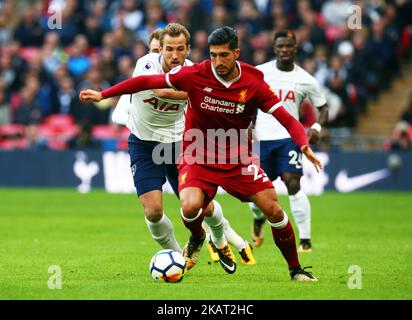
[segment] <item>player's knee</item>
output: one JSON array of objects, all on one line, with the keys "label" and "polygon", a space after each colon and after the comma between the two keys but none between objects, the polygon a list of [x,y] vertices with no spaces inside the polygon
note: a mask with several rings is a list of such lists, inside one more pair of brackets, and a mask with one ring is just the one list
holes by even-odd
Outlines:
[{"label": "player's knee", "polygon": [[182,210],[185,217],[192,218],[197,216],[199,212],[199,211],[202,207],[202,204],[197,201],[189,200],[181,200]]},{"label": "player's knee", "polygon": [[291,178],[286,183],[287,188],[289,196],[290,195],[295,195],[300,189],[300,183],[299,179]]},{"label": "player's knee", "polygon": [[283,210],[280,205],[276,202],[274,202],[265,213],[269,221],[275,223],[283,220],[284,213]]},{"label": "player's knee", "polygon": [[163,214],[163,210],[162,205],[156,204],[151,204],[153,205],[148,205],[144,207],[144,210],[146,218],[151,222],[156,222],[160,220],[162,218]]}]

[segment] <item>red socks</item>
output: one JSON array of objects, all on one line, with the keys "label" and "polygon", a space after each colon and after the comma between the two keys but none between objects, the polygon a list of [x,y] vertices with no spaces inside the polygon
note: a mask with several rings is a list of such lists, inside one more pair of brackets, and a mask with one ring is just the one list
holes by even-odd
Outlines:
[{"label": "red socks", "polygon": [[297,252],[294,231],[289,220],[287,224],[283,229],[277,229],[271,226],[273,238],[278,248],[279,248],[287,262],[290,270],[300,267],[300,265]]}]

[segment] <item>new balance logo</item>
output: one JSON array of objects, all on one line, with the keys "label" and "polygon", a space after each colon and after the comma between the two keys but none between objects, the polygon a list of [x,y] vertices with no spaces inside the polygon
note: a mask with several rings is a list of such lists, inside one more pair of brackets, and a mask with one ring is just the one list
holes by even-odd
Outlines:
[{"label": "new balance logo", "polygon": [[203,90],[210,93],[210,91],[211,93],[213,89],[209,87],[205,87]]}]

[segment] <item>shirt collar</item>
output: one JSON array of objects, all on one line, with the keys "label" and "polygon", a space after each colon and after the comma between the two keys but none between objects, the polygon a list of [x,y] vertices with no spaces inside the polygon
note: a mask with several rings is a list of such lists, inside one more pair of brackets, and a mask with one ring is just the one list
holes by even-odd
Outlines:
[{"label": "shirt collar", "polygon": [[235,78],[229,81],[227,81],[220,77],[214,67],[211,63],[212,71],[216,79],[227,88],[231,87],[230,86],[241,78],[242,71],[240,63],[237,60],[236,63],[239,69],[239,75]]}]

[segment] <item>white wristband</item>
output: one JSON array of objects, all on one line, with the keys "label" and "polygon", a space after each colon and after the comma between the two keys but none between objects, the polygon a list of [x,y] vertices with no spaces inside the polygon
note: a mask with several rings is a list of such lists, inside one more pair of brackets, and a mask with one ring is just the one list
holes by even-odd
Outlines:
[{"label": "white wristband", "polygon": [[322,128],[320,124],[319,123],[315,123],[310,127],[313,129],[319,132],[320,133]]}]

